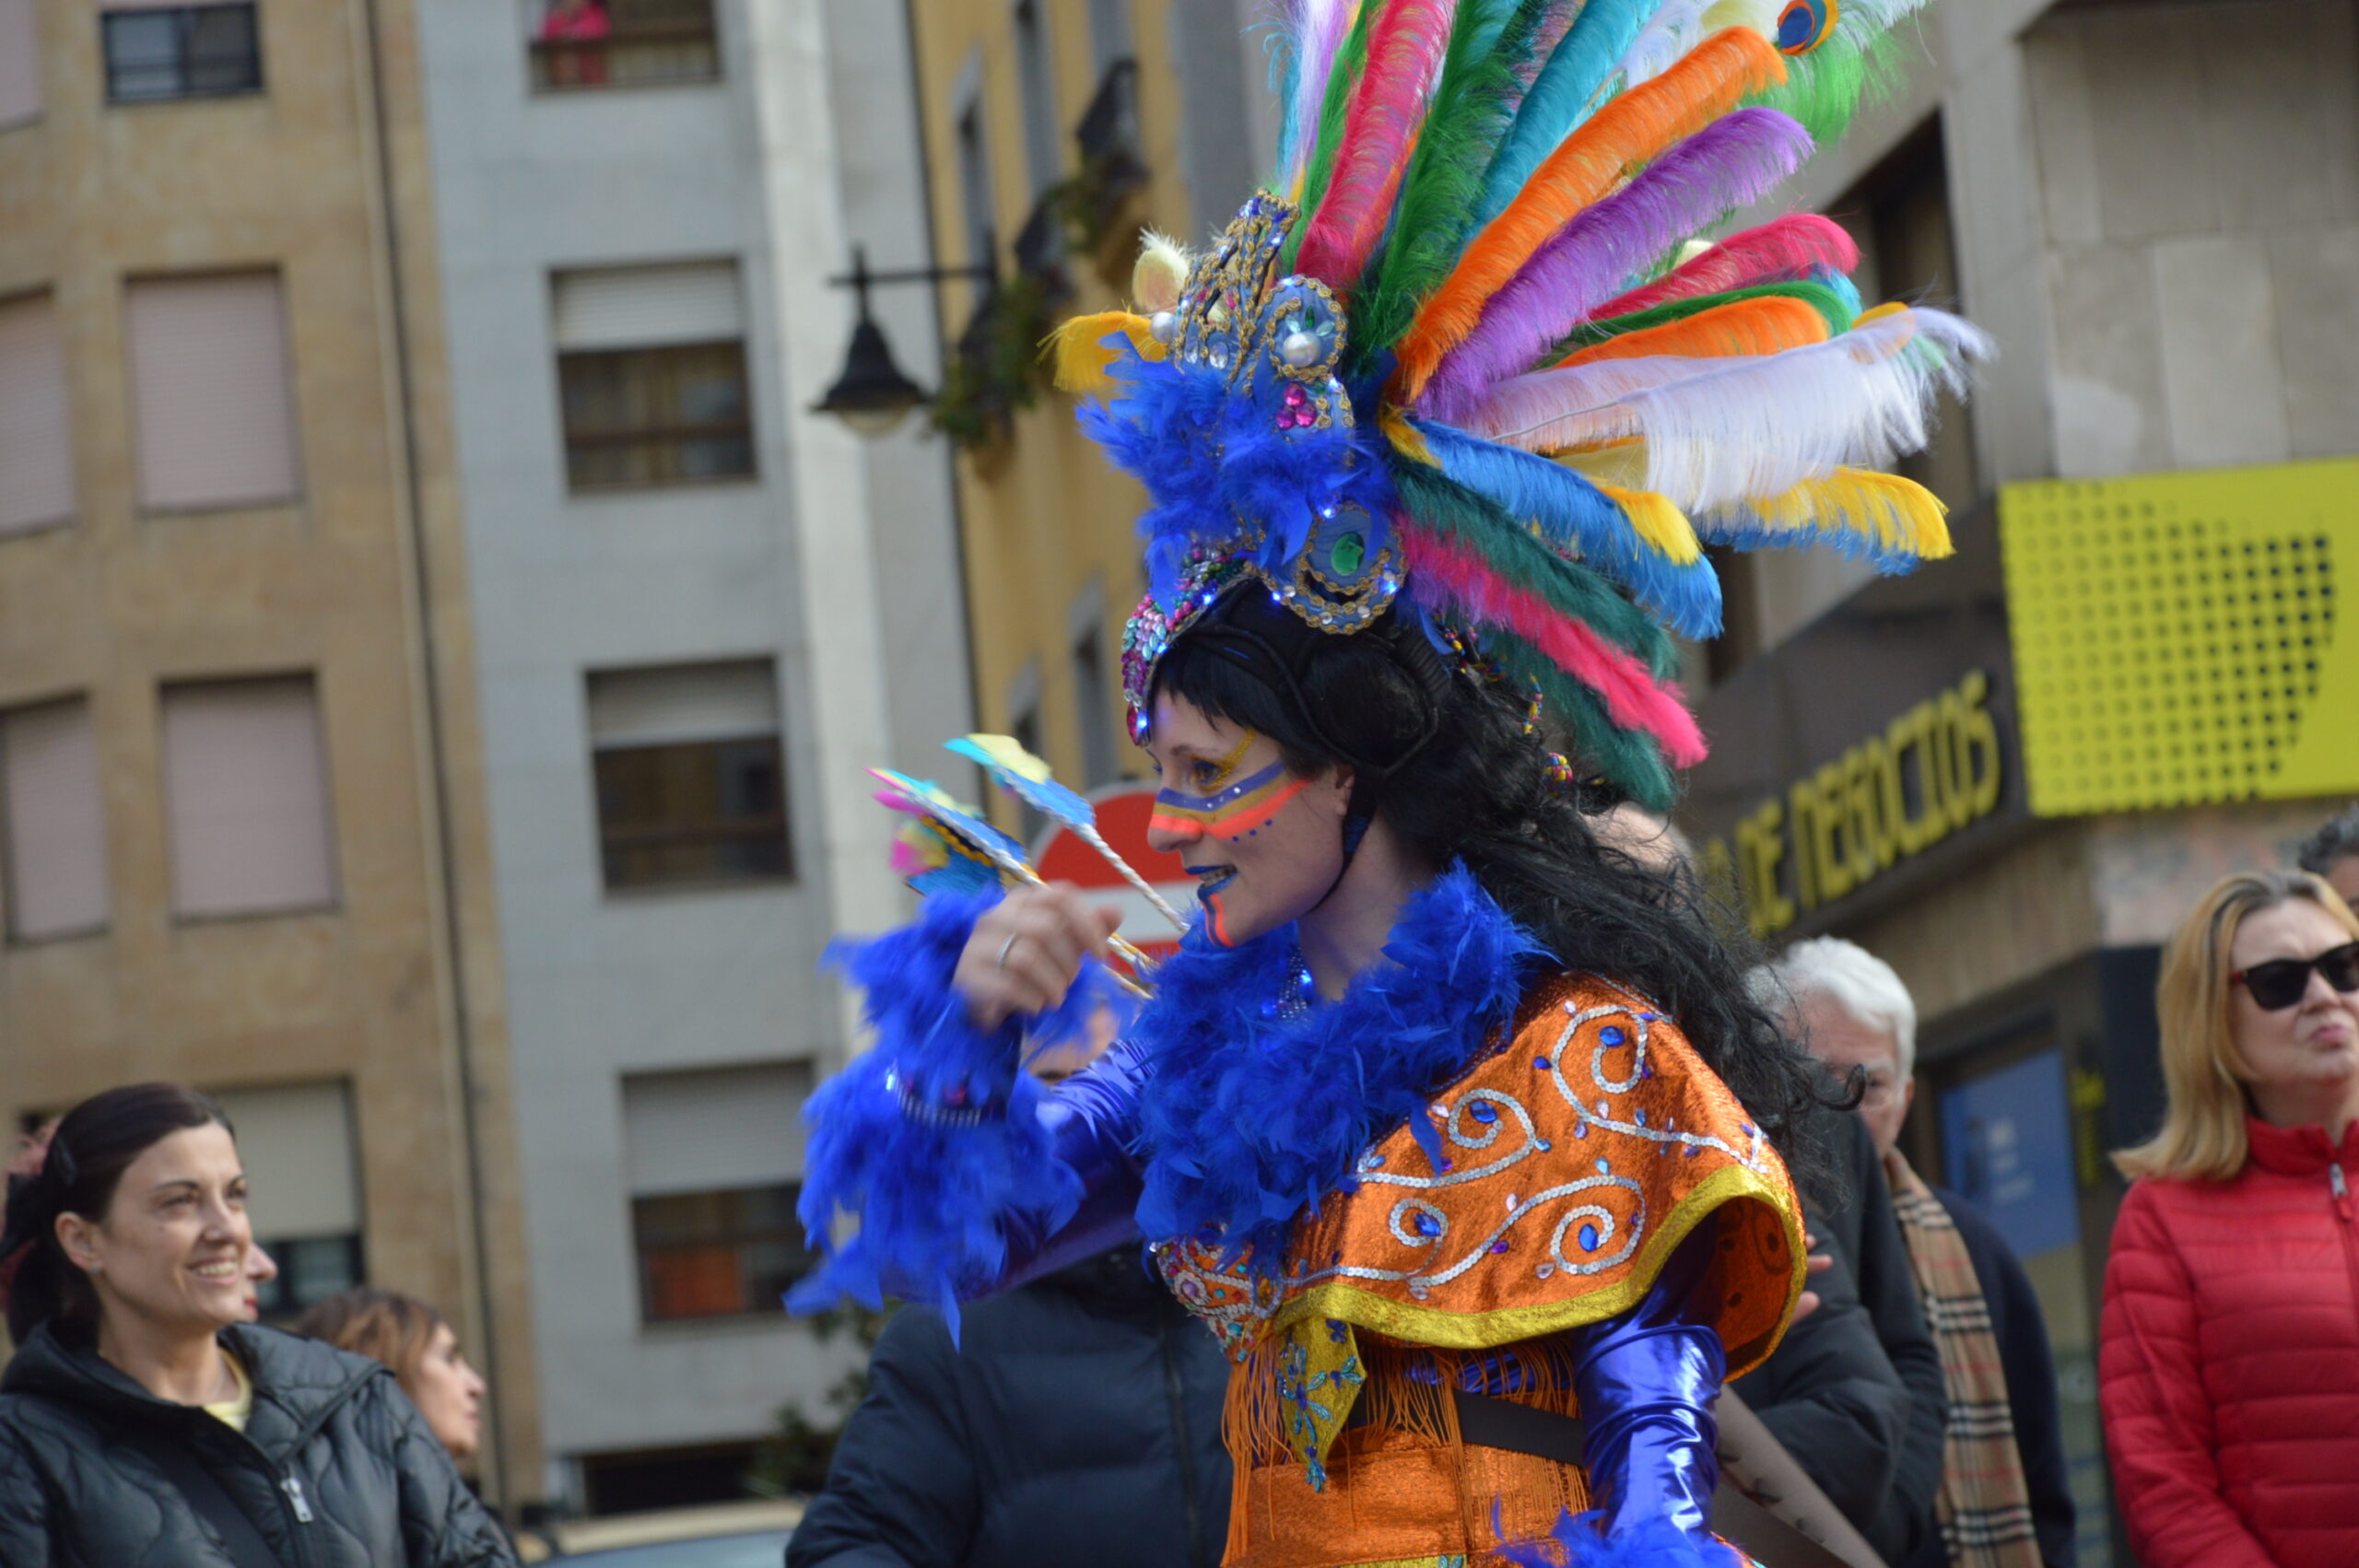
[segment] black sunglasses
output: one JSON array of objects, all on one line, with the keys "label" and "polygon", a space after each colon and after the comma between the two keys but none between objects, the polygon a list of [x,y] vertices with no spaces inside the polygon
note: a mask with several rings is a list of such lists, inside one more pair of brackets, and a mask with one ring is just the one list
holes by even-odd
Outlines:
[{"label": "black sunglasses", "polygon": [[2345,993],[2359,992],[2359,941],[2330,949],[2308,960],[2284,959],[2271,961],[2230,973],[2230,981],[2245,984],[2255,1003],[2266,1011],[2279,1011],[2296,1005],[2306,991],[2311,970],[2316,969],[2335,990]]}]

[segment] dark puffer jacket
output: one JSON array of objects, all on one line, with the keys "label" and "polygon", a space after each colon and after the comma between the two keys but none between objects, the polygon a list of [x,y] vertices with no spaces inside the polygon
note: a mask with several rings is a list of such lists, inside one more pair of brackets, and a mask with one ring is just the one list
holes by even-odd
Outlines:
[{"label": "dark puffer jacket", "polygon": [[125,1431],[176,1433],[288,1568],[512,1568],[515,1560],[502,1532],[458,1477],[448,1456],[382,1364],[266,1328],[231,1327],[220,1337],[254,1382],[253,1410],[243,1436],[200,1409],[158,1400],[91,1351],[70,1349],[45,1325],[19,1348],[0,1381],[0,1564],[19,1568],[232,1568],[228,1549],[144,1449],[121,1438]]},{"label": "dark puffer jacket", "polygon": [[1228,1365],[1214,1338],[1144,1269],[1136,1246],[1127,1246],[963,1310],[962,1348],[954,1346],[940,1313],[909,1306],[887,1325],[871,1360],[869,1393],[844,1430],[825,1492],[813,1502],[787,1550],[787,1568],[1215,1568],[1226,1542],[1231,1469],[1218,1433]]}]

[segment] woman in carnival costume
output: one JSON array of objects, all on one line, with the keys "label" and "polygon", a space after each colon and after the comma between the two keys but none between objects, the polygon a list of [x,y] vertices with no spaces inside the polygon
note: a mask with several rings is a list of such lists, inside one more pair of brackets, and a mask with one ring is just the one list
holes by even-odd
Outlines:
[{"label": "woman in carnival costume", "polygon": [[1905,0],[1302,0],[1294,9],[1282,174],[1197,258],[1151,238],[1133,283],[1139,308],[1069,324],[1058,357],[1092,436],[1146,486],[1147,595],[1124,634],[1132,731],[1164,778],[1152,832],[1199,876],[1202,914],[1109,1055],[1051,1092],[1020,1071],[1026,1037],[1054,1038],[1102,1003],[1109,917],[1060,888],[934,896],[913,926],[845,951],[879,1041],[815,1098],[803,1213],[825,1260],[796,1302],[974,1299],[1133,1235],[1232,1353],[1230,1568],[1492,1562],[1546,1540],[1581,1562],[1733,1563],[1708,1530],[1718,1388],[1774,1347],[1803,1283],[1803,1235],[1785,1157],[1804,1159],[1813,1070],[1755,1004],[1682,879],[1650,872],[1591,832],[1571,779],[1661,811],[1703,742],[1672,685],[1673,640],[1718,631],[1718,584],[1701,546],[1835,544],[1894,569],[1948,549],[1938,502],[1874,467],[1924,442],[1931,401],[1982,347],[1970,326],[1929,310],[1860,308],[1851,243],[1827,220],[1791,216],[1700,248],[1690,238],[1766,193],[1848,115]]}]

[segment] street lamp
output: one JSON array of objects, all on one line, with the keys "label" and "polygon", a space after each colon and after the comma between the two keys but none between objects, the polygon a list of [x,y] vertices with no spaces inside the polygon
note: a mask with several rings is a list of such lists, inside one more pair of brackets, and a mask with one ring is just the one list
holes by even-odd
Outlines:
[{"label": "street lamp", "polygon": [[854,246],[852,272],[828,280],[832,287],[851,287],[855,295],[857,315],[841,374],[812,410],[836,415],[863,438],[881,438],[898,428],[910,411],[929,402],[931,395],[901,371],[870,310],[869,291],[872,285],[942,281],[953,278],[977,278],[988,287],[996,276],[989,264],[955,268],[914,268],[879,274],[868,270],[863,247]]}]

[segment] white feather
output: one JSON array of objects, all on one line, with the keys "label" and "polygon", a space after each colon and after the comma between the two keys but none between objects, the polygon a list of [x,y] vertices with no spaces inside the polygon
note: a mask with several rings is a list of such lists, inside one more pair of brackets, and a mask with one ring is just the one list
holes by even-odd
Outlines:
[{"label": "white feather", "polygon": [[1663,495],[1686,512],[1706,511],[1778,493],[1846,466],[1879,468],[1929,442],[1938,392],[1964,393],[1971,366],[1993,354],[1990,339],[1961,318],[1928,310],[1899,310],[1828,341],[1765,357],[1636,358],[1534,373],[1500,384],[1467,426],[1473,434],[1540,452],[1583,449],[1635,439],[1646,441],[1645,489]]},{"label": "white feather", "polygon": [[1617,91],[1625,91],[1665,72],[1704,38],[1703,17],[1717,0],[1667,0],[1639,31],[1619,61],[1614,80]]}]

